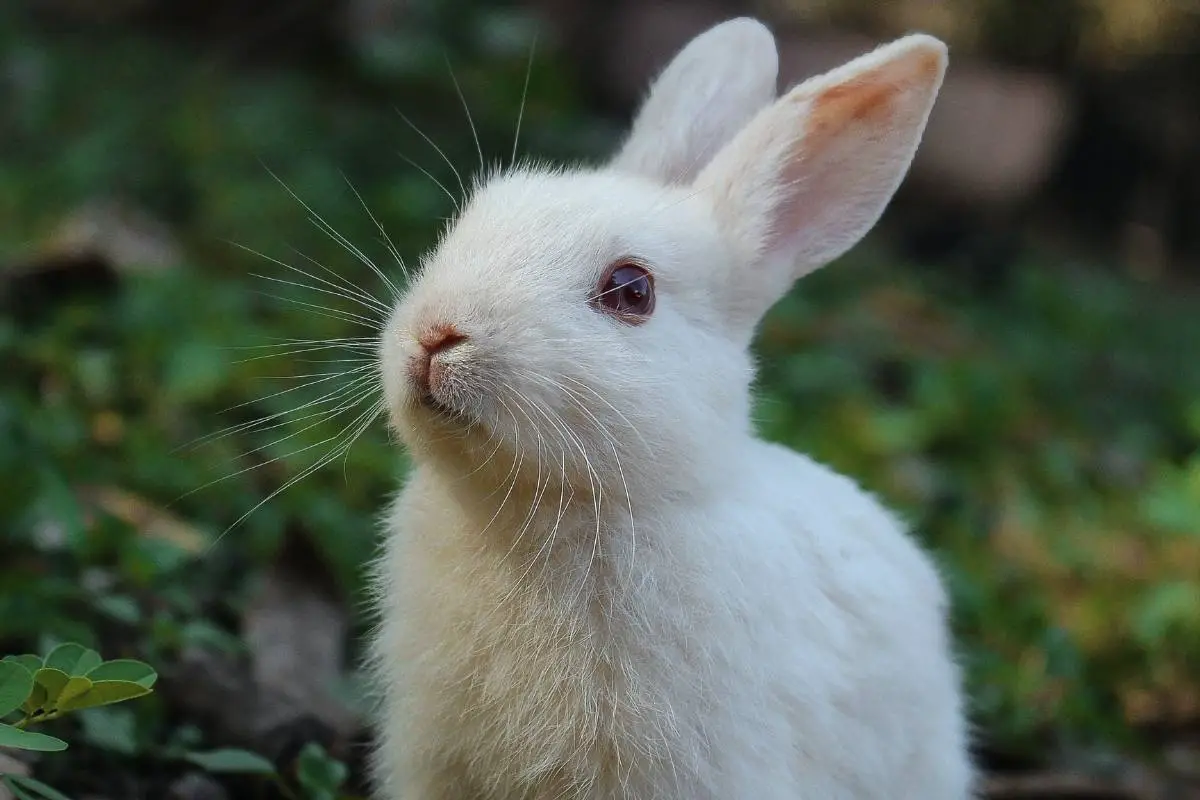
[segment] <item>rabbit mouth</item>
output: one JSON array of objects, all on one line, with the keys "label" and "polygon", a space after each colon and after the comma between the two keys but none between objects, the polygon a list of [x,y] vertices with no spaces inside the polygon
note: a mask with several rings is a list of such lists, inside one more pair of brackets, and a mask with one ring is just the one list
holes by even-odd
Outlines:
[{"label": "rabbit mouth", "polygon": [[428,351],[411,359],[408,366],[408,379],[410,383],[412,401],[415,406],[427,412],[435,418],[450,421],[466,422],[466,414],[453,401],[456,395],[453,369]]},{"label": "rabbit mouth", "polygon": [[432,392],[426,391],[418,394],[416,398],[417,404],[435,418],[448,422],[466,424],[470,422],[465,412],[436,397]]},{"label": "rabbit mouth", "polygon": [[424,391],[418,394],[417,399],[418,404],[436,415],[443,416],[453,416],[459,414],[455,409],[436,397],[431,391]]}]

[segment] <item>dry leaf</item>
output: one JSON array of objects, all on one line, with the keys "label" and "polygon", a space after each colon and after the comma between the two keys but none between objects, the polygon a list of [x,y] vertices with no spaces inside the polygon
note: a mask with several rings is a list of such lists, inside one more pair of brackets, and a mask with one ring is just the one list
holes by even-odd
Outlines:
[{"label": "dry leaf", "polygon": [[135,494],[113,486],[81,487],[79,493],[84,502],[130,524],[144,536],[167,541],[189,553],[198,553],[208,545],[208,537],[195,526]]}]

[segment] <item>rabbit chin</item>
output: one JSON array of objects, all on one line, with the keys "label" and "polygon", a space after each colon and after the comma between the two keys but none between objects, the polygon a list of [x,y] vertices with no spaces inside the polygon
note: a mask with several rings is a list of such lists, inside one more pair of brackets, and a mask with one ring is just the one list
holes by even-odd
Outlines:
[{"label": "rabbit chin", "polygon": [[489,394],[486,379],[473,377],[469,369],[456,370],[449,368],[439,385],[426,392],[407,379],[405,370],[385,360],[384,367],[390,424],[400,441],[418,462],[434,468],[452,478],[463,479],[477,490],[493,490],[496,486],[522,480],[527,473],[531,480],[545,480],[548,468],[567,481],[577,472],[587,481],[582,466],[576,471],[571,452],[561,456],[556,446],[551,454],[545,430],[540,431],[527,419]]},{"label": "rabbit chin", "polygon": [[453,391],[441,390],[422,391],[405,380],[401,391],[387,391],[390,424],[404,445],[419,455],[454,455],[468,458],[484,442],[506,437],[498,424],[498,417],[490,411],[490,404],[481,392],[473,392],[459,384]]},{"label": "rabbit chin", "polygon": [[[392,414],[392,425],[416,461],[446,475],[466,489],[489,496],[498,491],[519,490],[526,484],[543,493],[552,482],[555,496],[562,489],[584,496],[597,490],[604,491],[601,475],[620,474],[622,467],[614,462],[612,449],[605,438],[591,441],[587,431],[576,426],[569,434],[557,435],[549,422],[537,428],[518,411],[510,414],[498,402],[483,395],[448,399],[415,396]],[[566,422],[555,422],[565,430]],[[534,411],[528,414],[538,421]]]}]

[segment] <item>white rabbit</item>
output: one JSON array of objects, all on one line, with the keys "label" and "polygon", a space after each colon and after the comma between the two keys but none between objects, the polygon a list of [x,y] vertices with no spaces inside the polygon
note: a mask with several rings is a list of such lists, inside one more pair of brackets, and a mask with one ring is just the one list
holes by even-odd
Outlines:
[{"label": "white rabbit", "polygon": [[390,420],[416,465],[389,514],[386,553],[377,568],[379,626],[371,653],[384,703],[376,768],[380,796],[390,800],[560,798],[962,800],[974,784],[960,680],[946,623],[947,598],[934,565],[893,517],[855,483],[792,451],[756,438],[749,417],[754,366],[748,347],[760,318],[796,279],[844,253],[873,226],[908,169],[945,72],[947,48],[929,35],[910,35],[775,98],[777,60],[773,36],[753,19],[722,23],[689,44],[657,80],[620,153],[604,168],[563,170],[529,166],[494,175],[477,189],[398,304],[380,342]]}]

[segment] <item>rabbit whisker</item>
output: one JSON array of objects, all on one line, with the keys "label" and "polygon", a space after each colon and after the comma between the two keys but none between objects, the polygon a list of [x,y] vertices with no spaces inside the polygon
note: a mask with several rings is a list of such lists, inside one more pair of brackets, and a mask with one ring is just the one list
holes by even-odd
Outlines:
[{"label": "rabbit whisker", "polygon": [[468,106],[466,99],[452,68],[448,57],[445,57],[445,63],[455,89],[466,115],[467,119],[478,154],[481,174],[486,172],[486,165],[478,133]]},{"label": "rabbit whisker", "polygon": [[230,532],[261,507],[301,480],[309,476],[346,453],[358,438],[383,411],[385,406],[383,400],[379,399],[369,408],[357,416],[332,439],[341,440],[349,430],[349,437],[337,444],[333,450],[276,489],[236,520],[219,535],[210,546],[210,550],[214,547]]},{"label": "rabbit whisker", "polygon": [[[480,532],[481,537],[491,526],[503,511],[516,486],[524,460],[524,447],[518,443],[518,452],[513,461],[513,465],[509,474],[510,478],[505,480],[508,488],[496,511],[488,522]],[[519,422],[510,408],[504,403],[505,408],[509,411],[514,426],[514,430],[519,431]],[[517,441],[521,439],[518,434]]]},{"label": "rabbit whisker", "polygon": [[510,162],[515,166],[520,135],[524,112],[528,95],[528,92],[536,47],[537,40],[536,33],[531,42],[530,50],[519,109],[516,123],[511,157]]},{"label": "rabbit whisker", "polygon": [[[549,536],[532,560],[529,566],[530,570],[540,558],[542,563],[541,573],[543,577],[549,567],[550,560],[562,521],[575,495],[574,485],[569,486],[570,492],[567,496],[568,482],[566,476],[566,442],[560,435],[560,440],[564,443],[560,451],[560,489],[559,508]],[[543,549],[546,557],[541,558]]]},{"label": "rabbit whisker", "polygon": [[264,168],[308,214],[311,222],[332,240],[367,267],[387,286],[392,290],[394,296],[399,296],[399,290],[391,280],[381,271],[377,265],[356,246],[318,214],[309,204],[304,201],[264,163]]},{"label": "rabbit whisker", "polygon": [[228,346],[221,348],[226,350],[277,349],[292,346],[311,346],[315,349],[329,349],[342,346],[351,347],[368,348],[373,351],[377,349],[378,345],[377,337],[347,337],[343,338],[317,339],[289,339],[283,338],[273,343],[254,345],[246,345]]},{"label": "rabbit whisker", "polygon": [[[449,199],[457,212],[461,211],[460,201],[451,192],[439,179],[426,169],[403,153],[397,152],[397,154],[411,166],[418,170],[433,182]],[[447,222],[451,219],[445,218],[441,218],[443,222]]]},{"label": "rabbit whisker", "polygon": [[[408,268],[390,236],[372,211],[359,191],[346,175],[342,173],[343,178],[369,218],[375,226],[391,256],[395,259],[407,283],[410,279]],[[400,293],[395,284],[388,280],[387,281],[393,292],[393,300],[398,299]]]},{"label": "rabbit whisker", "polygon": [[[345,371],[334,373],[328,373],[327,376],[312,380],[308,380],[301,384],[277,391],[270,394],[237,404],[221,410],[219,414],[224,414],[244,407],[262,402],[313,386],[315,386],[338,377],[357,376],[350,386],[374,380],[374,375],[357,375],[357,373],[367,373],[376,365],[372,363],[352,368]],[[292,411],[302,410],[315,402],[319,402],[330,395],[326,395],[322,398],[292,409]]]},{"label": "rabbit whisker", "polygon": [[[532,398],[525,397],[531,409],[545,418],[557,434],[561,445],[559,449],[559,457],[561,474],[559,507],[555,522],[550,535],[543,543],[531,560],[525,572],[518,581],[518,585],[522,584],[530,571],[540,558],[543,551],[547,554],[543,567],[543,573],[548,566],[549,560],[558,529],[569,505],[569,500],[566,496],[567,483],[566,476],[566,448],[567,442],[563,433],[565,429],[561,420],[554,412]],[[572,488],[571,497],[575,496]]]},{"label": "rabbit whisker", "polygon": [[[506,384],[494,382],[490,384],[494,397],[511,419],[514,431],[519,431],[518,421],[510,405],[504,400],[503,393],[508,390]],[[514,477],[516,470],[516,458],[503,480],[486,495],[484,499],[490,498],[497,493],[504,487],[508,485],[509,479]],[[493,439],[497,439],[497,447],[493,450],[492,457],[504,446],[504,437],[498,435],[499,425],[494,425],[485,445]],[[484,464],[482,464],[459,478],[463,481],[483,469]]]},{"label": "rabbit whisker", "polygon": [[[394,108],[396,112],[402,119],[406,123],[432,147],[442,159],[445,164],[449,167],[454,175],[459,186],[460,191],[464,197],[467,193],[465,184],[460,173],[453,163],[439,146],[402,112],[398,108]],[[459,202],[448,192],[447,193],[455,203],[456,210],[460,208]],[[434,180],[441,185],[435,178]],[[422,169],[423,172],[429,173]]]},{"label": "rabbit whisker", "polygon": [[[290,359],[295,363],[315,364],[358,365],[354,370],[360,370],[379,366],[378,359],[371,357],[356,357],[354,358],[328,359]],[[349,374],[348,370],[333,372],[324,372],[294,375],[268,375],[252,376],[254,380],[304,379],[318,377],[336,377]]]},{"label": "rabbit whisker", "polygon": [[[275,415],[233,425],[197,438],[176,448],[172,452],[194,449],[203,444],[217,441],[235,433],[252,430],[272,420]],[[302,388],[322,383],[326,380],[338,377],[342,377],[368,368],[364,366],[344,373],[331,374],[328,378],[310,381],[297,387],[288,388],[257,399],[238,404],[219,413],[225,413],[245,406],[274,398]],[[363,386],[368,380],[372,380],[371,376],[361,376],[348,385],[335,389],[319,398],[292,409],[288,413],[300,411],[313,405],[328,402],[359,386]],[[264,429],[264,431],[285,424],[286,420]]]},{"label": "rabbit whisker", "polygon": [[[583,402],[583,398],[578,392],[547,376],[523,369],[522,374],[526,377],[543,382],[564,393],[568,399],[594,422],[599,432],[615,445],[617,440],[607,428]],[[627,417],[595,390],[578,380],[564,375],[563,378],[572,382],[587,390],[620,418],[650,451],[650,446],[637,428]]]},{"label": "rabbit whisker", "polygon": [[[272,358],[286,358],[308,353],[341,348],[349,350],[357,355],[370,354],[377,358],[377,347],[367,348],[366,346],[339,344],[331,344],[327,345],[314,345],[291,350],[280,350],[246,358],[235,360],[231,363],[247,363]],[[276,347],[272,345],[264,345],[258,347]],[[251,349],[247,347],[243,349]]]},{"label": "rabbit whisker", "polygon": [[534,520],[542,496],[542,454],[544,446],[544,439],[537,425],[524,408],[528,401],[520,392],[512,391],[517,410],[530,422],[531,430],[537,438],[537,473],[534,494],[534,500],[522,526],[514,540],[506,557],[510,556],[517,546]]},{"label": "rabbit whisker", "polygon": [[595,521],[595,537],[592,553],[586,570],[580,582],[579,591],[573,602],[577,604],[582,598],[591,569],[599,548],[602,523],[601,516],[603,497],[603,484],[588,455],[581,440],[564,422],[560,429],[575,445],[584,460],[593,502]]},{"label": "rabbit whisker", "polygon": [[[256,273],[251,273],[254,277],[264,280],[291,285],[348,300],[376,313],[388,314],[390,309],[358,287],[348,282],[344,285],[337,284],[310,273],[298,267],[236,242],[228,241],[231,245],[283,268],[301,275],[328,288],[321,288],[308,284],[289,281]],[[330,270],[312,259],[308,260],[328,271]],[[301,257],[308,258],[302,253],[293,249]]]},{"label": "rabbit whisker", "polygon": [[[643,444],[647,450],[652,452],[652,448],[640,431],[628,418],[628,417],[594,389],[581,381],[570,376],[564,375],[563,378],[570,381],[585,390],[589,392],[622,420],[638,438]],[[570,394],[577,396],[577,393],[571,391],[566,387],[559,384],[559,388],[566,390]]]},{"label": "rabbit whisker", "polygon": [[[505,440],[493,429],[489,434],[483,445],[485,447],[495,441],[496,445],[484,460],[474,469],[459,478],[459,482],[464,482],[472,476],[480,472],[490,465],[495,456],[503,446]],[[469,431],[472,426],[468,426]]]},{"label": "rabbit whisker", "polygon": [[[322,409],[298,416],[294,413],[314,404],[325,404],[334,401],[354,387],[348,389],[338,390],[337,394],[330,393],[317,400],[305,404],[284,414],[275,414],[235,425],[201,438],[193,445],[187,445],[193,448],[205,444],[211,444],[238,433],[251,433],[260,434],[302,421],[317,418],[328,419],[340,413],[343,409]],[[362,392],[362,397],[370,396],[370,390]]]},{"label": "rabbit whisker", "polygon": [[369,293],[349,280],[318,261],[308,256],[294,247],[288,247],[296,254],[318,267],[338,282],[331,281],[312,274],[296,266],[234,241],[226,240],[227,243],[244,251],[289,270],[326,285],[335,290],[346,290],[346,299],[357,299],[365,303],[378,304],[378,300]]},{"label": "rabbit whisker", "polygon": [[[338,406],[319,415],[319,419],[287,435],[274,440],[268,443],[243,452],[229,459],[227,463],[237,461],[257,453],[263,453],[321,424],[326,420],[334,418],[343,412],[357,408],[365,400],[375,393],[374,387],[361,391],[351,399],[340,402]],[[216,484],[260,468],[276,461],[290,459],[304,452],[326,444],[338,438],[340,433],[306,446],[288,454],[251,465],[197,487],[183,494],[177,501]],[[281,426],[272,424],[266,431]],[[383,403],[381,398],[376,404]]]},{"label": "rabbit whisker", "polygon": [[254,291],[257,294],[304,308],[318,315],[348,323],[365,325],[374,329],[379,326],[379,321],[350,312],[312,303],[302,301],[292,298],[260,291]]},{"label": "rabbit whisker", "polygon": [[[323,263],[294,247],[289,245],[289,249],[313,265],[329,275],[338,282],[336,286],[342,286],[352,291],[358,296],[371,301],[383,308],[385,317],[390,311],[386,304],[373,294]],[[379,275],[391,295],[390,299],[394,302],[400,297],[394,284],[383,275]],[[309,275],[309,277],[316,278],[317,276]]]},{"label": "rabbit whisker", "polygon": [[641,279],[641,276],[638,277],[614,287],[603,291],[588,298],[588,302],[591,302],[612,293],[617,292],[631,285]]},{"label": "rabbit whisker", "polygon": [[[354,301],[374,311],[386,314],[389,310],[387,306],[369,292],[310,256],[294,247],[288,246],[292,252],[309,262],[334,278],[336,282],[311,273],[297,266],[235,242],[230,243],[251,254],[317,282],[327,287],[337,296]],[[319,291],[323,291],[310,286],[304,286]]]}]

